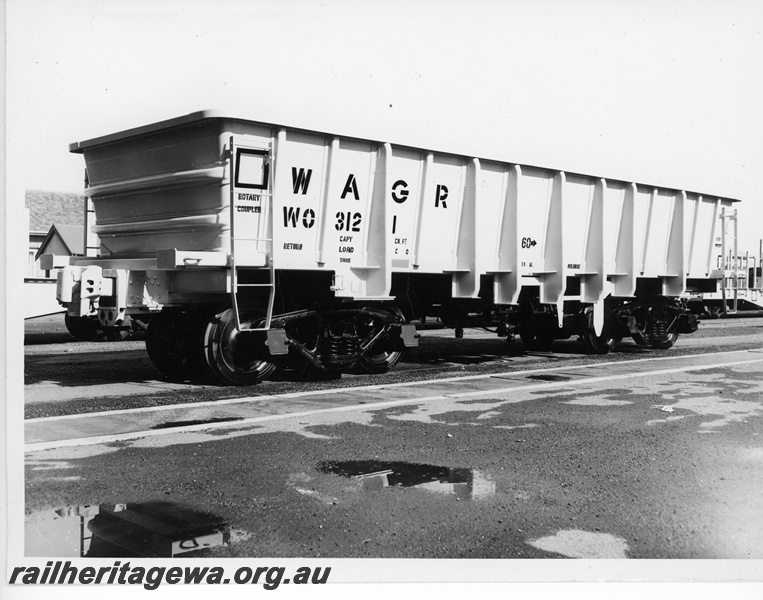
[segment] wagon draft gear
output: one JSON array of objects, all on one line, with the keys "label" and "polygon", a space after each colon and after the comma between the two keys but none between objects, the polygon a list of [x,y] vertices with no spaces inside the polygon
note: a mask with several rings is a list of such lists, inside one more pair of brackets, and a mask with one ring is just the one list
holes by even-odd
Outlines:
[{"label": "wagon draft gear", "polygon": [[331,379],[347,373],[382,374],[397,366],[406,350],[419,344],[414,321],[435,316],[462,338],[465,327],[483,327],[512,341],[517,334],[527,351],[551,351],[556,340],[579,338],[582,351],[603,356],[628,336],[647,349],[666,350],[698,328],[698,316],[708,309],[695,295],[716,293],[724,273],[715,260],[714,245],[722,227],[719,222],[736,200],[710,194],[447,153],[288,127],[204,111],[72,144],[70,151],[83,155],[86,168],[86,257],[42,256],[42,269],[57,269],[57,301],[67,309],[66,326],[79,339],[120,339],[140,324],[150,359],[166,379],[246,386],[262,382],[279,369],[307,379]]}]

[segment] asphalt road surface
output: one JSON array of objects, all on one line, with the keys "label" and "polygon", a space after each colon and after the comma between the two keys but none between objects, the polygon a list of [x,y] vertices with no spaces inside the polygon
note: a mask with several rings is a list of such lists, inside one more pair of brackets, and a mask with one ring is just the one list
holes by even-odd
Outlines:
[{"label": "asphalt road surface", "polygon": [[577,341],[558,342],[551,353],[532,353],[487,333],[468,330],[465,339],[453,339],[450,330],[429,329],[396,370],[384,376],[346,376],[330,382],[303,382],[287,373],[258,386],[243,389],[164,382],[145,355],[142,340],[97,344],[72,342],[54,318],[28,324],[25,349],[25,465],[27,554],[41,556],[115,556],[176,555],[226,557],[601,558],[763,558],[763,318],[710,321],[668,351],[645,350],[627,341],[607,357],[587,357]]}]

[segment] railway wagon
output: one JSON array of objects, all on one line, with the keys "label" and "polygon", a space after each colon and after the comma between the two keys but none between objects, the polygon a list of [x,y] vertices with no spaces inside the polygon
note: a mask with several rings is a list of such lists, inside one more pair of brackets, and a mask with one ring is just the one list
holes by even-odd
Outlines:
[{"label": "railway wagon", "polygon": [[205,111],[73,144],[69,150],[85,156],[86,257],[45,257],[45,268],[59,267],[56,296],[73,324],[120,329],[128,316],[148,322],[146,349],[155,366],[170,379],[187,379],[211,374],[223,384],[250,385],[269,377],[277,367],[294,369],[308,377],[329,377],[352,371],[383,373],[396,365],[405,349],[418,344],[414,320],[436,315],[460,337],[465,326],[490,328],[535,350],[548,350],[555,340],[579,336],[590,353],[606,354],[627,335],[641,345],[669,349],[680,334],[696,331],[697,319],[685,299],[688,292],[715,291],[721,273],[716,269],[713,243],[721,209],[736,201],[730,198],[495,160],[476,158],[253,121]]}]

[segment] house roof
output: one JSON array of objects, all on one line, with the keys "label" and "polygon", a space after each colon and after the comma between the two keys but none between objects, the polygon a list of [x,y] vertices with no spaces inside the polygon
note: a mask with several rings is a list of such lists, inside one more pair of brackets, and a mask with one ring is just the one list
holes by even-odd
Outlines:
[{"label": "house roof", "polygon": [[41,255],[46,253],[51,240],[56,236],[60,239],[71,255],[84,255],[84,232],[82,226],[72,225],[63,225],[53,224],[36,254],[34,259],[38,259]]},{"label": "house roof", "polygon": [[30,214],[29,232],[47,232],[54,223],[61,226],[78,226],[80,230],[84,225],[84,196],[78,194],[31,190],[26,190],[25,205]]}]

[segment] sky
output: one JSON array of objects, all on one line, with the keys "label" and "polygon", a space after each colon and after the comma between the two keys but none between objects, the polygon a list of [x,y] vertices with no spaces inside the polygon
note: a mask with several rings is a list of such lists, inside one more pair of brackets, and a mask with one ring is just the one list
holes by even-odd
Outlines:
[{"label": "sky", "polygon": [[763,165],[763,2],[753,0],[695,1],[497,0],[450,1],[232,0],[7,0],[7,103],[8,199],[23,196],[23,189],[82,192],[84,165],[81,156],[67,152],[70,143],[205,109],[219,109],[246,118],[457,153],[658,185],[740,199],[740,250],[757,253],[763,233],[763,194],[759,191]]}]

